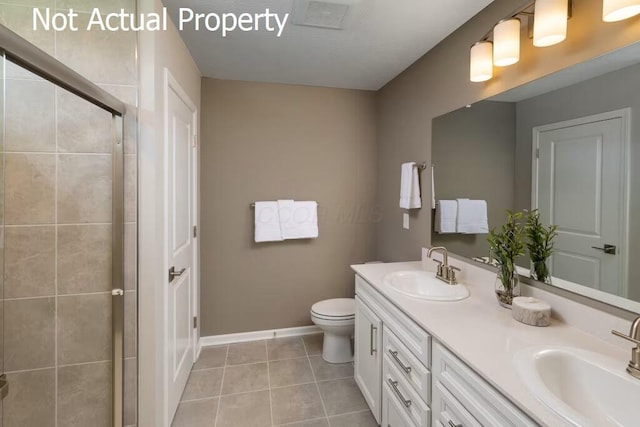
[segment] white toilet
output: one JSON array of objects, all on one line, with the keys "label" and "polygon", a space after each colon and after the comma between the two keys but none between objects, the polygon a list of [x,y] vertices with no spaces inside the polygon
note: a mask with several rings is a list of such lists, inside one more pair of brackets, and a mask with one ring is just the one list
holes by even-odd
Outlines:
[{"label": "white toilet", "polygon": [[351,298],[327,299],[316,303],[311,307],[311,320],[324,331],[323,351],[322,356],[324,360],[330,363],[347,363],[353,361],[353,356],[351,340],[354,333],[355,317],[355,300]]}]

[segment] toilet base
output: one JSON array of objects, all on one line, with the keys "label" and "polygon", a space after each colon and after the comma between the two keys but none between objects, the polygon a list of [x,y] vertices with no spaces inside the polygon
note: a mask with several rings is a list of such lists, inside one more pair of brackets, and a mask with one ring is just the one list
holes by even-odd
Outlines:
[{"label": "toilet base", "polygon": [[338,335],[325,332],[323,342],[323,349],[322,356],[325,361],[329,363],[335,364],[348,363],[353,361],[353,356],[351,339],[351,335]]}]

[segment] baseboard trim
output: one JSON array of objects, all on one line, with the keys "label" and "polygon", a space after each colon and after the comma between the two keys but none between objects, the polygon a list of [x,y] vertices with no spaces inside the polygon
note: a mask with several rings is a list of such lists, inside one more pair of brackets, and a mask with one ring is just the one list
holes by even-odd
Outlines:
[{"label": "baseboard trim", "polygon": [[318,326],[313,325],[310,326],[287,328],[231,334],[201,337],[199,343],[199,347],[204,347],[220,345],[246,342],[277,338],[283,338],[301,336],[313,334],[322,332]]}]

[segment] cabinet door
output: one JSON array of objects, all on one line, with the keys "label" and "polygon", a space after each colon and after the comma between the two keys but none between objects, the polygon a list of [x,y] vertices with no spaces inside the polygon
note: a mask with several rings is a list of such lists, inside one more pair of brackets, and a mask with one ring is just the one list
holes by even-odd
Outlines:
[{"label": "cabinet door", "polygon": [[385,384],[383,387],[383,396],[382,398],[383,412],[381,427],[416,427],[411,419],[402,407],[396,396],[394,396],[389,386]]},{"label": "cabinet door", "polygon": [[382,342],[382,321],[369,308],[363,301],[356,296],[355,325],[355,346],[354,357],[355,379],[377,422],[380,423],[381,417],[381,388],[382,356],[381,352]]}]

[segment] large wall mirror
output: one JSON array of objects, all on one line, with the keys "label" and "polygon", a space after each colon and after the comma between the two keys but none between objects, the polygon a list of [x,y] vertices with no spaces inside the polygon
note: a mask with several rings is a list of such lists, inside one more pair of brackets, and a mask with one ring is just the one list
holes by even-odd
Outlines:
[{"label": "large wall mirror", "polygon": [[[487,200],[489,229],[500,227],[506,219],[505,212],[538,209],[543,223],[559,227],[554,252],[550,260],[551,284],[632,311],[640,313],[640,148],[640,43],[567,69],[520,87],[436,118],[433,122],[432,157],[436,200],[465,198]],[[432,230],[432,245],[445,245],[451,252],[470,258],[487,257],[489,250],[485,234],[438,233]],[[523,268],[530,267],[527,256],[518,261]]]}]

